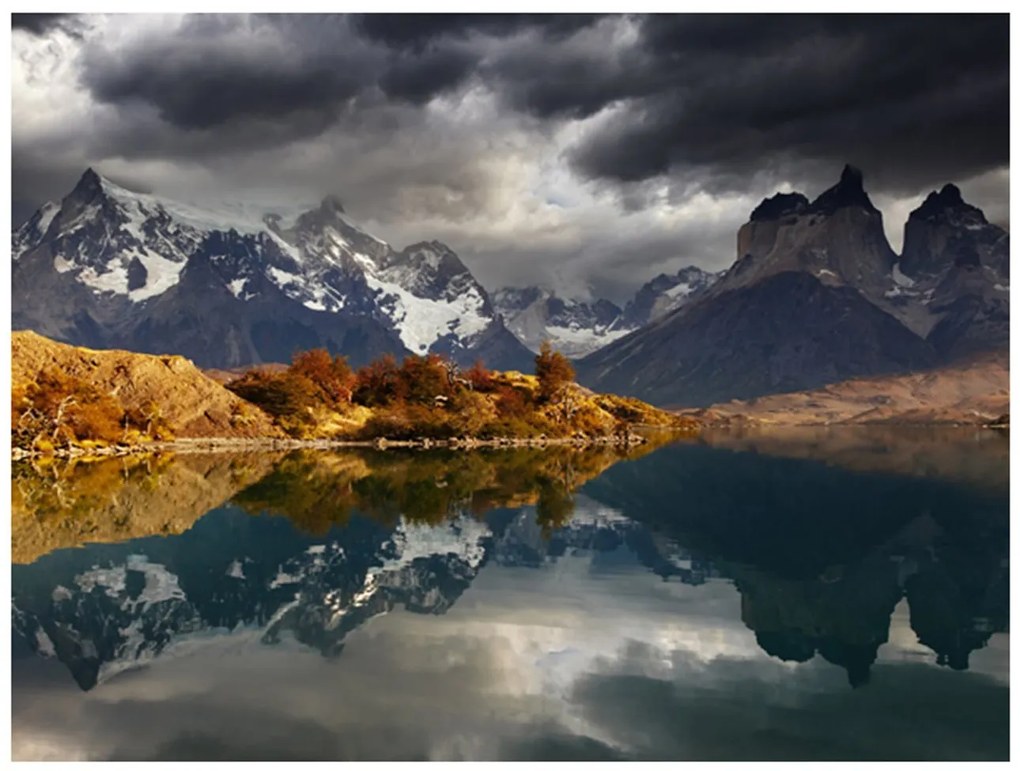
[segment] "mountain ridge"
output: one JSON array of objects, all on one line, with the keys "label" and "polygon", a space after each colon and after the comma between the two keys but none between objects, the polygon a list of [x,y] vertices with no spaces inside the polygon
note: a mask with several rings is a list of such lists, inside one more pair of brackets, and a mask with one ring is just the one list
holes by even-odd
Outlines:
[{"label": "mountain ridge", "polygon": [[656,403],[699,407],[718,402],[811,389],[850,378],[909,372],[1008,345],[1008,233],[987,221],[977,208],[964,203],[957,187],[948,186],[912,213],[905,226],[904,258],[894,254],[885,236],[881,215],[865,192],[862,173],[847,165],[837,183],[812,201],[798,193],[780,193],[759,203],[739,232],[737,259],[721,278],[693,301],[578,361],[578,377],[589,386],[634,395]]},{"label": "mountain ridge", "polygon": [[[395,354],[441,352],[466,364],[482,357],[493,367],[523,369],[531,355],[502,325],[486,292],[455,253],[439,241],[422,241],[399,250],[353,225],[336,196],[327,196],[316,209],[285,216],[243,207],[214,210],[128,190],[89,169],[61,203],[48,203],[12,234],[13,325],[77,344],[114,346],[155,353],[182,353],[204,366],[226,366],[288,360],[296,348],[321,345],[361,363],[387,351]],[[225,340],[224,351],[209,344]],[[252,301],[262,306],[252,314]]]}]

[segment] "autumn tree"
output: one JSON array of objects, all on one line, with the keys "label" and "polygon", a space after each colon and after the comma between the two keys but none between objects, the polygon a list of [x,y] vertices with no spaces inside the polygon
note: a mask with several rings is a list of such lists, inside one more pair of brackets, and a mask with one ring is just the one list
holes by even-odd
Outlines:
[{"label": "autumn tree", "polygon": [[318,401],[319,389],[307,376],[291,371],[280,373],[268,373],[252,369],[240,378],[227,384],[227,388],[240,397],[256,405],[277,419],[295,419],[299,422],[303,422],[311,409],[315,407]]},{"label": "autumn tree", "polygon": [[368,407],[383,406],[404,398],[403,388],[404,384],[400,376],[400,368],[392,355],[388,354],[375,360],[358,370],[356,377],[353,396],[355,402]]},{"label": "autumn tree", "polygon": [[545,402],[555,402],[559,400],[569,383],[573,382],[575,375],[575,371],[569,360],[562,354],[553,350],[551,344],[547,341],[543,341],[539,353],[535,359],[535,370],[539,385],[539,399]]},{"label": "autumn tree", "polygon": [[465,373],[465,379],[472,389],[479,392],[485,393],[493,390],[494,386],[494,379],[491,371],[486,368],[481,360],[476,360],[472,367]]},{"label": "autumn tree", "polygon": [[355,382],[355,376],[344,356],[332,356],[324,349],[320,348],[296,353],[289,371],[305,377],[315,385],[322,393],[326,402],[331,406],[336,406],[350,403]]},{"label": "autumn tree", "polygon": [[433,404],[435,399],[440,396],[449,398],[454,391],[446,362],[437,354],[431,353],[423,357],[411,355],[404,359],[400,372],[404,395],[408,401],[420,404]]}]

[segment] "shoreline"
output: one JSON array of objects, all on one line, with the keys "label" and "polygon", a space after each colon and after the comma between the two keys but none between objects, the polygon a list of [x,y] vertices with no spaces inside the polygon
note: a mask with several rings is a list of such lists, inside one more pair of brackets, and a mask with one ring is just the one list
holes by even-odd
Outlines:
[{"label": "shoreline", "polygon": [[[60,448],[50,452],[32,451],[12,447],[12,460],[17,461],[44,458],[77,459],[94,459],[120,457],[143,454],[228,452],[232,451],[273,452],[301,450],[360,449],[456,449],[461,450],[539,448],[558,446],[571,446],[579,448],[602,446],[632,447],[647,443],[649,439],[637,433],[629,433],[625,436],[521,437],[501,437],[489,439],[458,437],[447,439],[434,439],[396,440],[383,438],[364,440],[296,439],[271,437],[238,438],[226,437],[183,438],[167,442],[151,442],[135,445],[116,445],[104,448]],[[655,426],[637,426],[633,428],[691,436],[700,433]]]}]

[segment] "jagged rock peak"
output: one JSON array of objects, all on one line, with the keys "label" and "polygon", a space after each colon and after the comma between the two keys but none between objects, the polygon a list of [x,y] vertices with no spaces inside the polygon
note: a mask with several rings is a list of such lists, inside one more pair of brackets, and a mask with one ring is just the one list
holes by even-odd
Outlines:
[{"label": "jagged rock peak", "polygon": [[88,167],[82,175],[70,194],[71,197],[93,196],[98,193],[102,192],[104,180],[92,167]]},{"label": "jagged rock peak", "polygon": [[922,218],[933,219],[940,217],[950,210],[961,210],[980,215],[981,222],[986,222],[983,212],[978,208],[964,201],[960,189],[954,184],[950,183],[943,186],[940,191],[931,191],[919,208],[911,214]]},{"label": "jagged rock peak", "polygon": [[809,201],[803,194],[795,193],[778,193],[769,198],[765,198],[752,212],[750,216],[751,221],[762,221],[777,220],[787,215],[799,213],[807,208]]},{"label": "jagged rock peak", "polygon": [[862,171],[848,164],[845,165],[838,183],[824,192],[813,201],[808,210],[813,213],[830,214],[841,208],[852,207],[860,207],[873,212],[877,211],[864,189]]}]

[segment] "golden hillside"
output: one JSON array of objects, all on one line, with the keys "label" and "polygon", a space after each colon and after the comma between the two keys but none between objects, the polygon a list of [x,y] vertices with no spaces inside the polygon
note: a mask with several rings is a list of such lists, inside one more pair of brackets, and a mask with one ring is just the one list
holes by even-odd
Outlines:
[{"label": "golden hillside", "polygon": [[[45,420],[31,426],[33,414],[24,415],[31,408],[40,413],[51,407],[53,419],[63,404],[62,418],[79,423],[73,440],[61,429],[56,437],[44,437],[55,444],[75,440],[136,440],[140,438],[207,437],[276,437],[282,434],[269,417],[203,374],[194,364],[181,356],[159,356],[115,350],[96,350],[59,343],[29,331],[17,331],[12,334],[12,394],[16,445],[19,419],[30,444],[37,437],[28,435],[43,427]],[[93,418],[123,429],[122,436],[87,436],[86,418]],[[45,426],[51,433],[60,428],[51,422]]]}]

